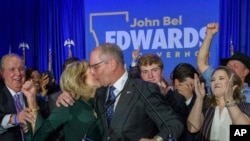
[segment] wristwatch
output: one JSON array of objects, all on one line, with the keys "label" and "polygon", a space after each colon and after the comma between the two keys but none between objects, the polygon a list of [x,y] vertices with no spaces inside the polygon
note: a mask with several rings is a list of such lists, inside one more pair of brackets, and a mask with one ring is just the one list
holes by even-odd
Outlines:
[{"label": "wristwatch", "polygon": [[155,141],[163,141],[163,138],[159,136],[156,136],[154,137]]}]

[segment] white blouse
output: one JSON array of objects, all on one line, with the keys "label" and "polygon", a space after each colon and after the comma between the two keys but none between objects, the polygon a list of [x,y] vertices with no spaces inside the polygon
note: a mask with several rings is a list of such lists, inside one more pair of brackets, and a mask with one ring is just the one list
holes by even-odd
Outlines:
[{"label": "white blouse", "polygon": [[223,141],[229,141],[230,135],[230,126],[232,123],[232,121],[227,108],[225,106],[223,109],[221,113],[220,114],[219,107],[220,106],[216,106],[214,115],[212,124],[210,136],[210,140]]}]

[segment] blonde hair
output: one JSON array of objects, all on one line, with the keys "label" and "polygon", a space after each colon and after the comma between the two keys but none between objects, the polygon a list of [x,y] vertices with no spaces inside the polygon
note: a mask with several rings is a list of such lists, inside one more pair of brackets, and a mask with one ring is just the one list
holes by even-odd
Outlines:
[{"label": "blonde hair", "polygon": [[89,86],[86,82],[88,66],[89,66],[87,61],[77,61],[72,63],[68,66],[66,68],[63,72],[60,78],[60,86],[63,92],[64,91],[70,92],[75,99],[79,99],[80,97],[86,100],[89,100],[95,92],[96,88],[94,87]]}]

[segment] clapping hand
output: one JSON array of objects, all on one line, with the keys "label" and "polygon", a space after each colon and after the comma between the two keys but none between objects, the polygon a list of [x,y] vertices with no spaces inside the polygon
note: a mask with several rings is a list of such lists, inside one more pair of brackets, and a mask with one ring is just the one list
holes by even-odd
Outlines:
[{"label": "clapping hand", "polygon": [[230,77],[229,81],[226,87],[225,88],[224,98],[225,102],[231,102],[233,99],[233,93],[237,86],[238,85],[233,85],[233,78],[234,74],[233,73]]},{"label": "clapping hand", "polygon": [[197,74],[193,74],[195,75],[194,80],[195,93],[198,100],[199,99],[203,99],[205,96],[206,91],[205,93],[205,87],[203,82],[200,82],[200,80]]}]

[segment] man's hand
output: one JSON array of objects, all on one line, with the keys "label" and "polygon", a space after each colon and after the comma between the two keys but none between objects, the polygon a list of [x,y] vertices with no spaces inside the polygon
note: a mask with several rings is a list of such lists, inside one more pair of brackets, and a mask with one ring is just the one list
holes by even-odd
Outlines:
[{"label": "man's hand", "polygon": [[16,122],[23,125],[27,125],[27,122],[34,123],[35,122],[35,118],[31,115],[30,110],[29,108],[26,108],[24,109],[16,115],[17,117],[16,116],[16,121],[14,121],[14,118],[12,122],[12,123],[16,124],[14,123]]},{"label": "man's hand", "polygon": [[56,106],[59,107],[61,106],[59,105],[62,105],[66,107],[70,106],[68,105],[72,106],[74,104],[74,100],[72,95],[68,92],[62,92],[58,98],[56,102]]}]

